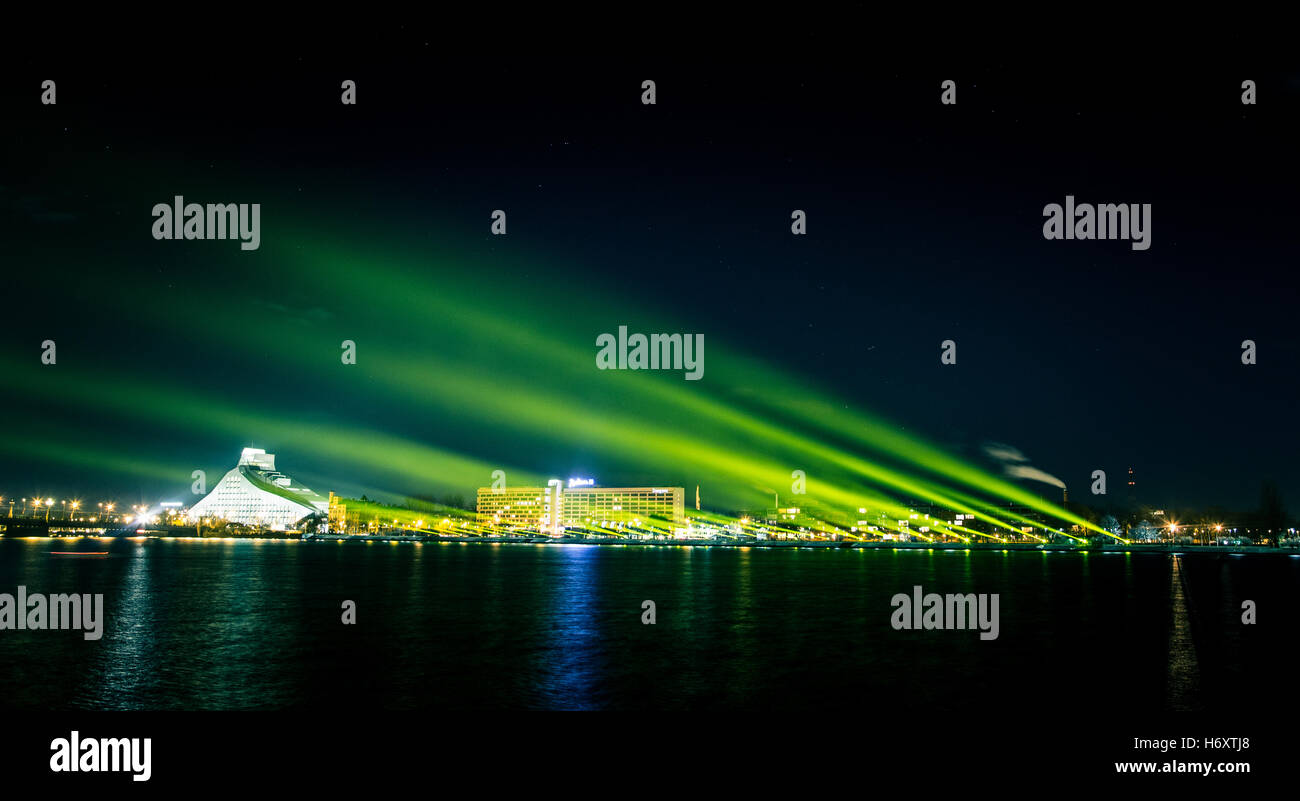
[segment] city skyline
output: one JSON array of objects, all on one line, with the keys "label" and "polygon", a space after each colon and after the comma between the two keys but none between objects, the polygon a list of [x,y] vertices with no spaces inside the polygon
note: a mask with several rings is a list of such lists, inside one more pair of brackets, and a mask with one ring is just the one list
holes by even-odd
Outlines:
[{"label": "city skyline", "polygon": [[[164,534],[189,527],[216,533],[232,524],[263,532],[380,532],[391,529],[432,535],[497,536],[513,534],[578,537],[782,539],[991,543],[1016,542],[1095,544],[1230,538],[1226,544],[1294,545],[1296,530],[1273,487],[1266,486],[1258,509],[1244,511],[1208,506],[1161,509],[1137,502],[1134,470],[1126,471],[1126,498],[1103,504],[1072,504],[1064,487],[1061,504],[1017,504],[1013,499],[982,500],[960,495],[936,503],[935,498],[873,497],[855,510],[802,493],[803,476],[784,505],[776,492],[770,505],[743,510],[722,510],[702,505],[697,484],[693,512],[685,508],[686,487],[615,487],[591,477],[553,478],[535,486],[507,485],[503,471],[495,472],[492,487],[479,487],[472,507],[464,497],[408,497],[400,501],[346,497],[329,490],[328,499],[276,469],[276,456],[260,448],[245,447],[236,465],[209,489],[203,471],[195,471],[192,503],[172,500],[130,505],[113,500],[90,504],[74,498],[0,496],[0,516],[7,501],[9,518],[23,520],[69,524],[64,531],[129,531],[143,525],[137,533]],[[1023,462],[1023,455],[999,445],[990,452]]]},{"label": "city skyline", "polygon": [[[507,85],[487,104],[473,81],[449,88],[436,111],[410,99],[396,73],[360,74],[355,108],[301,93],[316,78],[300,69],[250,85],[247,103],[275,121],[252,146],[203,127],[213,109],[180,100],[165,114],[195,124],[190,158],[173,158],[147,122],[163,112],[126,69],[52,108],[18,103],[19,134],[60,150],[45,172],[17,163],[0,194],[0,230],[16,251],[0,355],[0,412],[9,423],[0,486],[152,498],[188,484],[193,469],[217,470],[233,438],[296,454],[304,481],[355,495],[466,495],[499,468],[513,475],[598,474],[622,484],[700,485],[720,508],[746,508],[788,484],[771,469],[754,478],[725,465],[731,455],[752,455],[836,486],[874,483],[806,456],[814,448],[897,468],[917,442],[996,476],[1003,468],[983,454],[988,442],[1009,443],[1085,502],[1094,469],[1107,471],[1109,496],[1121,491],[1125,470],[1135,466],[1151,504],[1253,508],[1265,480],[1276,484],[1288,509],[1300,508],[1300,470],[1281,443],[1300,356],[1284,292],[1296,254],[1281,215],[1294,163],[1260,161],[1271,146],[1233,147],[1234,141],[1278,142],[1296,104],[1272,103],[1244,114],[1233,82],[1199,83],[1198,124],[1238,161],[1199,170],[1193,190],[1183,167],[1201,145],[1182,137],[1186,80],[1150,111],[1088,85],[1043,95],[998,67],[963,79],[959,104],[947,109],[924,76],[872,76],[872,92],[907,112],[890,128],[869,124],[873,111],[837,102],[840,78],[803,82],[764,72],[717,95],[721,72],[666,72],[657,104],[641,105],[639,82],[585,74],[544,95]],[[153,239],[151,208],[179,196],[190,202],[260,205],[259,245]],[[1150,245],[1044,239],[1044,205],[1083,201],[1151,203]],[[601,337],[621,331],[702,336],[705,368],[697,381],[678,371],[600,369]],[[795,99],[749,137],[727,112],[777,90]],[[1136,113],[1162,147],[1129,151],[1094,134]],[[1096,145],[1080,164],[1053,162],[1037,132]],[[1013,477],[1026,491],[1052,499],[1056,490]],[[806,213],[806,235],[792,234],[792,209]],[[340,364],[341,343],[354,343],[356,364]],[[57,343],[57,364],[43,365],[44,341]],[[1256,343],[1256,363],[1242,364],[1242,341]],[[494,210],[507,213],[505,235],[493,234]],[[1289,84],[1265,74],[1264,85],[1285,96]],[[944,214],[947,238],[923,235]],[[450,109],[461,109],[458,128],[439,124]],[[942,362],[947,341],[955,343],[955,365]],[[1253,242],[1248,259],[1235,249],[1242,236]]]},{"label": "city skyline", "polygon": [[[1219,509],[1235,515],[1259,510],[1262,495],[1277,494],[1278,484],[1267,479],[1261,480],[1256,496],[1237,506],[1229,506],[1214,498],[1169,503],[1143,498],[1133,487],[1131,467],[1120,476],[1125,480],[1119,492],[1100,494],[1077,494],[1071,502],[1067,488],[1029,483],[1024,487],[1044,503],[1053,504],[1063,509],[1070,503],[1102,511],[1130,511],[1167,506],[1173,508]],[[160,503],[165,500],[198,501],[208,493],[197,493],[179,482],[170,490],[127,492],[117,490],[67,491],[67,487],[58,487],[37,481],[31,481],[38,488],[25,493],[12,491],[0,495],[5,504],[15,499],[36,501],[54,496],[66,503],[70,500],[80,503],[81,498],[127,498],[146,503]],[[482,491],[481,482],[467,479],[460,484],[446,487],[440,492],[399,492],[369,485],[369,489],[354,492],[350,497],[371,496],[387,503],[400,504],[405,501],[442,502],[458,499],[457,507],[469,510],[475,491]],[[551,471],[532,475],[539,485],[569,476],[569,480],[580,471]],[[720,512],[739,512],[763,506],[752,504],[735,506],[715,506]],[[901,503],[926,503],[924,496],[894,495],[894,500]],[[329,480],[321,484],[333,487],[357,487],[355,480]],[[95,481],[72,481],[73,486],[85,486]],[[1064,503],[1054,500],[1063,491]],[[697,492],[703,485],[697,483],[691,485]],[[207,475],[217,471],[203,470],[205,482]],[[611,486],[629,483],[616,481]],[[779,498],[780,490],[772,493]]]},{"label": "city skyline", "polygon": [[[852,715],[893,755],[874,771],[890,783],[930,790],[932,776],[1029,792],[1143,773],[1276,778],[1297,741],[1286,725],[1300,704],[1286,680],[1300,644],[1300,475],[1293,407],[1300,394],[1300,334],[1295,326],[1300,69],[1195,55],[1142,64],[1107,44],[1025,59],[982,41],[979,58],[880,46],[880,15],[864,5],[807,28],[797,7],[775,35],[752,35],[739,12],[710,34],[693,13],[604,14],[509,42],[510,14],[491,9],[468,25],[391,22],[372,53],[354,35],[315,53],[298,31],[261,52],[240,31],[208,55],[186,37],[101,35],[111,52],[13,51],[0,92],[7,143],[0,164],[0,707],[17,715],[6,738],[5,775],[82,786],[276,786],[427,783],[437,753],[480,753],[490,775],[559,754],[554,730],[502,749],[477,746],[497,714],[518,711],[695,712],[710,722],[675,753],[787,759],[771,775],[806,784],[826,745],[747,723],[754,716]],[[579,743],[640,744],[611,717],[569,716]],[[481,720],[449,744],[399,735],[434,715]],[[252,741],[239,711],[261,711]],[[654,19],[681,30],[659,38]]]}]

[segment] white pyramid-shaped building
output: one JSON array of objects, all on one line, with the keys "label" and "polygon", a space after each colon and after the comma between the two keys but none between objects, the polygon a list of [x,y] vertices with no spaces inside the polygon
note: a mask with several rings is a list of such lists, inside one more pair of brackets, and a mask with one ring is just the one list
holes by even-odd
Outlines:
[{"label": "white pyramid-shaped building", "polygon": [[257,448],[245,448],[236,467],[225,475],[212,491],[190,509],[188,515],[191,520],[218,518],[237,523],[281,530],[292,527],[307,516],[328,513],[328,500],[275,470],[275,456]]}]

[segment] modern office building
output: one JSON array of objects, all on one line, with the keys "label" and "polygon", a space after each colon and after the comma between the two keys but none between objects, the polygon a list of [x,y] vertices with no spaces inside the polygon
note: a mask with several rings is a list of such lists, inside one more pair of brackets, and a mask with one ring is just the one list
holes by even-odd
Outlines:
[{"label": "modern office building", "polygon": [[685,527],[684,487],[652,487],[606,488],[589,486],[585,487],[568,487],[562,491],[562,524],[567,528],[616,528],[621,527],[652,528],[672,534]]},{"label": "modern office building", "polygon": [[550,525],[550,488],[536,487],[480,488],[477,493],[477,522],[482,526],[527,529],[540,531]]},{"label": "modern office building", "polygon": [[477,521],[480,525],[507,528],[521,528],[557,535],[571,529],[651,529],[672,535],[685,530],[684,487],[630,487],[618,488],[598,487],[582,479],[571,479],[566,487],[554,480],[548,487],[483,488],[478,489]]},{"label": "modern office building", "polygon": [[306,517],[328,514],[330,501],[275,470],[275,456],[257,448],[244,448],[236,467],[228,472],[210,492],[189,510],[188,519],[216,518],[247,525],[263,526],[276,530],[291,528]]}]

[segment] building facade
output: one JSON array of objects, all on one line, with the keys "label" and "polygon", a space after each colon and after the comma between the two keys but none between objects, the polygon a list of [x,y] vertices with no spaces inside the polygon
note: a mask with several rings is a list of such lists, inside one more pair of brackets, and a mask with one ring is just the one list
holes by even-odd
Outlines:
[{"label": "building facade", "polygon": [[214,518],[242,524],[281,530],[291,528],[308,516],[329,514],[329,501],[275,469],[275,456],[257,448],[244,448],[236,467],[228,472],[209,493],[188,511],[189,520]]},{"label": "building facade", "polygon": [[613,488],[590,486],[563,486],[557,481],[545,487],[479,488],[476,520],[480,526],[534,530],[544,534],[559,535],[570,529],[646,529],[673,535],[685,530],[684,487],[639,487]]},{"label": "building facade", "polygon": [[550,488],[534,487],[480,488],[477,494],[476,521],[482,526],[529,529],[540,531],[549,525],[550,503]]},{"label": "building facade", "polygon": [[662,530],[668,534],[674,534],[685,527],[684,487],[652,487],[606,488],[594,487],[572,487],[562,490],[562,513],[561,524],[567,528],[615,528],[626,527]]}]

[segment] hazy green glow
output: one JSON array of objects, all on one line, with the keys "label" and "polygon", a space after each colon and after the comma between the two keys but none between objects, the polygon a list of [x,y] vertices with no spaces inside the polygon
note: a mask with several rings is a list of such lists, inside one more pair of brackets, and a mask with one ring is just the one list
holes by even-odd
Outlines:
[{"label": "hazy green glow", "polygon": [[[365,468],[368,472],[406,476],[422,481],[460,484],[469,475],[486,476],[499,467],[439,448],[413,442],[378,430],[307,423],[284,414],[264,413],[183,391],[149,379],[125,381],[65,367],[50,371],[7,363],[3,368],[9,375],[21,375],[23,389],[53,398],[86,397],[91,404],[125,415],[184,429],[217,431],[228,435],[235,446],[258,434],[295,451],[325,457],[340,465]],[[89,467],[122,465],[124,471],[189,484],[192,467],[176,467],[173,473],[156,466],[140,468],[141,463],[104,450],[93,450],[81,445],[58,444],[54,437],[43,437],[23,445],[27,452]],[[529,478],[527,471],[517,470],[518,476]]]},{"label": "hazy green glow", "polygon": [[[378,405],[510,435],[533,445],[593,452],[629,471],[705,485],[709,502],[741,509],[780,492],[786,506],[802,505],[789,491],[793,470],[807,471],[809,492],[830,519],[849,519],[860,505],[902,520],[911,512],[885,492],[943,505],[1018,533],[1007,521],[1027,519],[992,507],[995,501],[1014,502],[1099,533],[1107,533],[1035,495],[895,428],[796,377],[730,350],[715,337],[708,337],[705,381],[685,383],[680,374],[596,370],[594,337],[631,317],[650,320],[643,330],[678,330],[629,306],[568,285],[559,290],[543,280],[523,296],[460,264],[429,266],[427,257],[378,255],[312,235],[287,240],[312,243],[277,252],[287,282],[319,287],[321,299],[345,305],[346,318],[321,309],[252,312],[238,295],[196,296],[160,306],[172,325],[247,352],[260,366],[301,375],[320,395],[372,393]],[[183,429],[219,432],[237,443],[261,437],[285,451],[313,454],[371,481],[376,474],[410,483],[460,487],[467,496],[502,468],[513,485],[545,484],[536,467],[506,465],[507,454],[470,454],[418,442],[373,423],[364,427],[328,421],[306,422],[282,412],[180,390],[144,376],[26,368],[6,364],[7,375],[21,375],[23,389],[66,400],[73,397],[116,413]],[[592,329],[549,311],[563,296],[597,310],[613,309],[608,325]],[[101,460],[105,454],[44,440],[33,450],[44,457],[103,466],[130,460]],[[338,343],[345,338],[357,342],[358,365],[340,364]],[[991,537],[962,527],[935,527],[935,532]],[[190,311],[198,303],[211,312],[196,318]],[[187,469],[176,480],[188,482]]]},{"label": "hazy green glow", "polygon": [[[569,427],[570,438],[593,432],[591,421],[594,412],[572,399],[543,396],[534,386],[503,386],[498,376],[478,382],[468,376],[469,366],[389,355],[379,351],[377,379],[393,390],[428,399],[441,394],[449,408],[479,411],[529,427],[563,425],[565,420],[582,419]],[[350,282],[348,291],[369,294],[375,303],[397,304],[396,311],[432,310],[492,342],[527,351],[529,355],[574,380],[590,379],[592,351],[550,338],[545,332],[534,329],[523,336],[519,318],[495,317],[476,308],[471,299],[458,304],[444,291],[425,291],[406,274],[388,274],[372,265],[370,270],[338,270],[343,281],[363,275],[367,280]],[[840,451],[709,399],[698,387],[655,380],[630,371],[601,374],[611,384],[639,380],[638,391],[644,396],[761,439],[842,467],[873,482],[995,522],[990,516],[906,474]],[[873,450],[966,485],[1100,533],[1107,532],[1017,486],[964,463],[917,438],[904,435],[863,414],[844,413],[837,404],[802,390],[800,404],[817,404],[817,410],[802,421],[847,437]],[[747,385],[764,387],[793,385],[796,380],[759,365]],[[606,443],[617,438],[619,426],[634,430],[644,421],[628,415],[615,423],[606,415],[612,425],[599,429],[599,438]],[[779,408],[792,393],[756,395],[771,407]],[[657,444],[680,460],[690,460],[683,448],[659,440]],[[299,254],[316,266],[330,263],[330,253]],[[404,288],[396,299],[378,288],[400,284]],[[428,375],[456,375],[454,381],[429,381]],[[688,452],[704,445],[694,437],[683,445]],[[508,390],[527,400],[521,405],[504,396]]]},{"label": "hazy green glow", "polygon": [[177,482],[189,476],[189,470],[178,464],[169,464],[148,459],[146,454],[126,454],[108,449],[90,447],[86,445],[61,441],[52,436],[38,437],[6,435],[0,442],[0,449],[11,456],[16,461],[36,455],[43,459],[81,467],[94,472],[104,472]]}]

